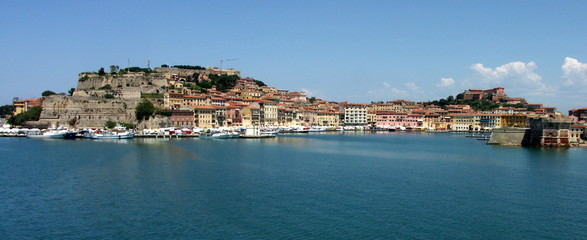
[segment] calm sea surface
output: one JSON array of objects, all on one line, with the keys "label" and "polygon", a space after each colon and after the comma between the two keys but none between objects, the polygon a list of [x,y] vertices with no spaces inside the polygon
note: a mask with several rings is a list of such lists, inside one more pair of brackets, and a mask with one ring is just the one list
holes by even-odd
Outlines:
[{"label": "calm sea surface", "polygon": [[552,149],[488,146],[481,141],[456,134],[356,133],[339,134],[283,135],[273,139],[171,139],[140,139],[107,141],[77,140],[47,140],[20,138],[0,138],[0,239],[330,239],[587,239],[587,148]]}]

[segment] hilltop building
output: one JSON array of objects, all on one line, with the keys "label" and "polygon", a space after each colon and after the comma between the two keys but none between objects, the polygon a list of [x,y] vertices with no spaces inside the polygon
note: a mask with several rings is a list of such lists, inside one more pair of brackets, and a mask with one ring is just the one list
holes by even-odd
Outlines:
[{"label": "hilltop building", "polygon": [[44,99],[45,98],[33,98],[29,99],[17,100],[13,101],[14,111],[13,115],[19,114],[27,111],[34,107],[41,107],[43,103]]}]

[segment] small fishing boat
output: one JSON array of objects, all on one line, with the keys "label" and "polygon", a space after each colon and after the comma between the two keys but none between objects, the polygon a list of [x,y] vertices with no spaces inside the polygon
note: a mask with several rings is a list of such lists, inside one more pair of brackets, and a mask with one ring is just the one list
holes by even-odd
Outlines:
[{"label": "small fishing boat", "polygon": [[222,139],[237,138],[241,135],[237,133],[225,132],[216,132],[214,133],[203,133],[199,135],[200,138],[205,139]]},{"label": "small fishing boat", "polygon": [[29,134],[27,134],[27,137],[32,138],[53,139],[63,139],[66,133],[68,133],[68,131],[66,130],[48,130],[50,131],[42,132],[37,132],[37,134],[33,133],[34,132],[29,132]]},{"label": "small fishing boat", "polygon": [[130,131],[121,132],[109,131],[100,131],[98,132],[89,132],[84,135],[84,137],[92,139],[130,139],[134,137],[135,133]]}]

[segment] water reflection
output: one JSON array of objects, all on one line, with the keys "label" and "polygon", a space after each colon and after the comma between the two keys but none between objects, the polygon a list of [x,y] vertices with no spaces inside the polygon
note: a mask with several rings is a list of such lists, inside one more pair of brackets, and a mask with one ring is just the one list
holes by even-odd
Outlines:
[{"label": "water reflection", "polygon": [[543,171],[556,172],[565,172],[568,168],[569,148],[523,148],[521,149],[525,154],[527,165],[530,169]]}]

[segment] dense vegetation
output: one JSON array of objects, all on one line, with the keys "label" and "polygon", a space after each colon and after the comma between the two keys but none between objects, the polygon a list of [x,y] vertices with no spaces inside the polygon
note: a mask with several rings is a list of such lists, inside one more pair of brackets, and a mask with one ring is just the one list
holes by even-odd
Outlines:
[{"label": "dense vegetation", "polygon": [[5,106],[0,106],[0,117],[5,119],[6,115],[12,114],[14,111],[14,106],[12,105],[3,105]]},{"label": "dense vegetation", "polygon": [[463,99],[464,95],[462,93],[457,95],[457,97],[449,96],[445,99],[441,99],[432,101],[427,104],[428,105],[432,104],[440,107],[446,109],[446,105],[469,105],[473,109],[479,111],[488,111],[493,110],[502,106],[509,107],[524,108],[528,107],[526,105],[521,103],[517,104],[513,104],[495,103],[492,102],[487,99],[477,100],[467,100]]},{"label": "dense vegetation", "polygon": [[196,85],[200,87],[205,89],[209,89],[214,85],[215,85],[217,90],[220,91],[225,92],[233,88],[236,84],[236,82],[239,78],[239,77],[235,75],[230,75],[224,74],[220,75],[210,74],[208,76],[210,80],[211,81],[205,81],[197,82]]},{"label": "dense vegetation", "polygon": [[110,69],[111,74],[116,74],[118,71],[119,73],[120,67],[117,65],[112,65],[111,64]]},{"label": "dense vegetation", "polygon": [[267,86],[265,83],[259,80],[253,80],[259,87],[266,86]]},{"label": "dense vegetation", "polygon": [[24,112],[11,117],[6,121],[11,125],[15,125],[19,126],[23,124],[24,122],[29,121],[38,121],[42,110],[42,107],[33,107],[28,111]]},{"label": "dense vegetation", "polygon": [[148,120],[150,116],[152,116],[155,111],[155,107],[154,106],[149,100],[145,99],[140,103],[139,103],[136,109],[136,117],[139,122],[143,120]]},{"label": "dense vegetation", "polygon": [[115,126],[116,128],[116,123],[114,121],[108,120],[105,124],[105,128],[110,129],[114,128]]},{"label": "dense vegetation", "polygon": [[41,93],[43,94],[40,94],[44,97],[53,95],[57,94],[55,92],[48,90],[45,91]]},{"label": "dense vegetation", "polygon": [[153,71],[152,69],[148,68],[132,67],[128,67],[130,68],[125,68],[122,70],[120,71],[129,72],[137,72],[152,73]]},{"label": "dense vegetation", "polygon": [[152,93],[141,93],[141,98],[163,98],[164,96],[164,94]]},{"label": "dense vegetation", "polygon": [[89,79],[89,76],[85,75],[81,77],[77,80],[79,80],[81,82],[85,81]]},{"label": "dense vegetation", "polygon": [[[185,65],[175,65],[171,67],[174,67],[172,68],[184,69],[188,69],[201,70],[205,70],[206,68],[196,65],[197,66]],[[167,66],[166,64],[165,66]],[[163,65],[162,66],[163,68]]]}]

